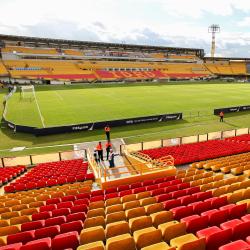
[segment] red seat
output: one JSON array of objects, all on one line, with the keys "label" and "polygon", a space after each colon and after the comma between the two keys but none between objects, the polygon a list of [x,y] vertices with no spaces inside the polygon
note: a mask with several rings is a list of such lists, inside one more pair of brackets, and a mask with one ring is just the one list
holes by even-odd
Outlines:
[{"label": "red seat", "polygon": [[186,189],[190,188],[190,183],[188,182],[184,183],[182,183],[177,185],[177,186],[179,190]]},{"label": "red seat", "polygon": [[38,229],[44,227],[45,223],[44,220],[39,220],[41,221],[34,221],[23,223],[21,225],[21,230],[22,232],[25,231],[33,230]]},{"label": "red seat", "polygon": [[26,184],[20,183],[15,185],[15,190],[18,191],[22,191],[26,190]]},{"label": "red seat", "polygon": [[56,208],[57,210],[57,205],[55,204],[51,204],[49,205],[41,206],[40,208],[40,212],[51,211],[55,210]]},{"label": "red seat", "polygon": [[232,240],[241,240],[239,239],[245,240],[250,234],[250,221],[245,221],[247,222],[242,221],[239,224],[239,220],[235,219],[235,220],[230,221],[226,223],[221,224],[222,229],[223,228],[226,228],[232,231]]},{"label": "red seat", "polygon": [[58,184],[56,179],[49,179],[47,182],[47,186],[51,187],[52,186],[56,186]]},{"label": "red seat", "polygon": [[165,182],[165,177],[161,178],[159,178],[155,179],[154,183],[157,184]]},{"label": "red seat", "polygon": [[26,243],[35,239],[35,235],[34,233],[35,231],[33,230],[31,231],[22,232],[10,235],[7,236],[7,244],[11,244],[18,243],[26,244]]},{"label": "red seat", "polygon": [[104,200],[104,196],[102,195],[98,196],[95,196],[90,198],[90,202],[103,201]]},{"label": "red seat", "polygon": [[214,226],[212,227],[206,228],[201,230],[197,232],[197,236],[200,238],[203,238],[203,236],[206,240],[206,250],[215,250],[219,248],[219,247],[228,243],[229,242],[230,242],[231,235],[231,231],[230,229],[222,230],[216,226]]},{"label": "red seat", "polygon": [[105,195],[113,193],[116,193],[117,192],[117,188],[115,187],[111,188],[109,188],[105,190]]},{"label": "red seat", "polygon": [[35,235],[36,239],[40,239],[44,238],[49,237],[53,238],[54,237],[60,233],[60,228],[57,224],[56,226],[44,227],[45,228],[36,229],[35,231]]},{"label": "red seat", "polygon": [[192,215],[181,219],[181,222],[185,222],[186,224],[187,232],[189,233],[193,233],[193,234],[200,230],[205,228],[208,227],[208,217],[206,216]]},{"label": "red seat", "polygon": [[60,250],[70,248],[74,250],[78,247],[79,243],[79,236],[77,232],[75,231],[71,232],[69,232],[57,235],[52,241],[52,250]]},{"label": "red seat", "polygon": [[47,182],[43,180],[39,181],[37,183],[37,188],[43,188],[47,186]]},{"label": "red seat", "polygon": [[210,191],[205,191],[207,192],[202,192],[194,193],[193,196],[197,198],[195,199],[198,201],[203,201],[212,197],[212,192]]},{"label": "red seat", "polygon": [[74,206],[81,205],[89,205],[89,200],[85,198],[83,199],[79,199],[74,201]]},{"label": "red seat", "polygon": [[191,187],[186,189],[187,194],[191,195],[196,193],[200,192],[200,187],[198,186],[194,186],[196,187]]},{"label": "red seat", "polygon": [[221,224],[220,225],[221,228],[224,229],[231,229],[237,225],[242,223],[242,220],[238,219],[232,219],[234,220],[230,220],[225,222]]},{"label": "red seat", "polygon": [[43,212],[32,214],[32,221],[40,220],[44,220],[49,218],[52,217],[52,212],[50,211],[45,211]]},{"label": "red seat", "polygon": [[227,244],[220,247],[219,250],[250,250],[250,245],[248,245],[245,241],[241,240],[237,240],[239,241],[235,241]]},{"label": "red seat", "polygon": [[4,246],[0,246],[0,250],[20,250],[20,249],[22,245],[22,243],[13,243],[15,244],[11,244]]},{"label": "red seat", "polygon": [[250,214],[248,214],[246,215],[241,217],[241,220],[245,222],[248,221],[250,221]]},{"label": "red seat", "polygon": [[134,189],[137,188],[142,187],[142,183],[141,182],[137,182],[137,183],[130,184],[130,189]]},{"label": "red seat", "polygon": [[126,190],[119,192],[119,196],[121,197],[132,194],[132,190]]},{"label": "red seat", "polygon": [[175,191],[171,193],[170,193],[172,197],[172,199],[177,199],[178,198],[186,195],[186,190],[184,189],[185,190],[181,190]]},{"label": "red seat", "polygon": [[119,191],[117,192],[122,192],[123,191],[131,189],[130,188],[130,186],[128,185],[121,185],[119,186],[118,186],[117,190]]},{"label": "red seat", "polygon": [[169,211],[172,211],[174,216],[175,221],[176,220],[179,220],[185,217],[190,216],[193,214],[193,208],[190,206],[191,207],[187,206],[180,206],[178,207],[173,208]]},{"label": "red seat", "polygon": [[150,191],[158,189],[159,185],[158,187],[158,184],[153,184],[155,185],[150,185],[145,187],[146,189],[146,191]]},{"label": "red seat", "polygon": [[91,197],[97,196],[101,196],[104,195],[104,190],[96,190],[91,192]]},{"label": "red seat", "polygon": [[63,202],[69,201],[73,201],[73,203],[76,199],[77,198],[73,195],[69,195],[62,197],[61,200]]},{"label": "red seat", "polygon": [[65,223],[60,225],[60,232],[63,233],[74,231],[77,231],[79,234],[83,228],[83,222],[80,220],[77,221],[74,221]]},{"label": "red seat", "polygon": [[86,199],[84,198],[89,199],[90,199],[90,194],[88,193],[79,193],[81,194],[77,194],[76,197],[78,199]]},{"label": "red seat", "polygon": [[178,189],[177,185],[173,186],[169,186],[164,188],[164,193],[168,193],[176,191],[178,191]]},{"label": "red seat", "polygon": [[119,194],[117,193],[108,193],[110,194],[106,194],[104,197],[105,200],[113,198],[119,197]]},{"label": "red seat", "polygon": [[68,208],[62,208],[60,209],[56,209],[52,211],[52,215],[53,217],[62,216],[70,214],[70,209]]},{"label": "red seat", "polygon": [[44,238],[36,240],[29,242],[25,245],[20,248],[20,250],[51,250],[51,238],[49,237],[45,238]]},{"label": "red seat", "polygon": [[30,182],[26,184],[26,188],[29,190],[38,188],[37,187],[37,183],[33,182]]},{"label": "red seat", "polygon": [[190,206],[193,208],[194,214],[201,214],[203,212],[210,210],[211,206],[211,202],[209,201],[200,201],[187,205]]},{"label": "red seat", "polygon": [[132,193],[135,194],[139,193],[147,191],[146,190],[146,188],[144,187],[137,187],[139,188],[132,189]]},{"label": "red seat", "polygon": [[57,204],[61,202],[61,199],[59,198],[51,198],[53,199],[49,199],[46,201],[46,205],[55,204]]},{"label": "red seat", "polygon": [[158,203],[161,202],[169,200],[171,200],[171,194],[163,194],[156,196],[156,200]]},{"label": "red seat", "polygon": [[154,183],[154,180],[145,180],[142,182],[142,186],[146,186],[144,187],[151,185],[155,184]]},{"label": "red seat", "polygon": [[174,179],[176,180],[172,180],[170,183],[170,185],[175,185],[183,183],[182,182],[182,180],[180,179]]},{"label": "red seat", "polygon": [[181,205],[185,206],[192,203],[196,201],[194,196],[190,195],[184,195],[186,196],[179,197],[178,199],[179,201],[180,199]]},{"label": "red seat", "polygon": [[209,225],[211,226],[215,226],[219,225],[224,222],[227,221],[228,217],[228,212],[225,210],[220,210],[215,209],[211,210],[204,212],[200,215],[205,216],[207,215],[209,220]]},{"label": "red seat", "polygon": [[86,218],[86,214],[83,212],[80,212],[76,213],[70,214],[66,216],[67,222],[77,221],[80,220],[84,222]]},{"label": "red seat", "polygon": [[70,211],[72,212],[70,213],[74,213],[83,212],[87,213],[88,209],[88,206],[85,204],[81,204],[83,205],[78,205],[71,207]]},{"label": "red seat", "polygon": [[4,190],[6,193],[11,193],[15,192],[15,187],[12,185],[8,185],[10,186],[6,186],[5,185]]},{"label": "red seat", "polygon": [[243,216],[247,213],[247,203],[245,203],[237,205],[233,204],[227,205],[220,208],[220,210],[227,210],[230,219],[239,218]]},{"label": "red seat", "polygon": [[67,201],[59,203],[58,202],[57,207],[58,209],[65,208],[70,208],[74,206],[72,205],[74,205],[72,201]]},{"label": "red seat", "polygon": [[169,210],[175,207],[177,207],[181,205],[180,202],[180,200],[175,200],[177,199],[173,200],[170,200],[163,202],[164,208],[165,210]]},{"label": "red seat", "polygon": [[66,222],[66,217],[64,216],[60,216],[51,218],[45,220],[45,226],[47,227],[49,226],[60,225]]},{"label": "red seat", "polygon": [[70,176],[68,177],[67,178],[67,183],[72,183],[76,182],[76,177],[74,176]]},{"label": "red seat", "polygon": [[221,197],[215,197],[204,200],[206,201],[210,201],[211,203],[211,209],[217,209],[228,204],[227,199],[227,197],[225,196]]},{"label": "red seat", "polygon": [[156,196],[160,195],[165,194],[165,188],[160,188],[150,191],[151,196]]}]

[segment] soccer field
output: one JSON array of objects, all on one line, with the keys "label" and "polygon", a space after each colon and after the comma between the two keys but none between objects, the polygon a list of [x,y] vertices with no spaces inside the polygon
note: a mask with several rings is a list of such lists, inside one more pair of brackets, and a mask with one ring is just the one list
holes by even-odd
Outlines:
[{"label": "soccer field", "polygon": [[152,84],[133,84],[111,84],[102,86],[98,85],[50,86],[42,86],[36,87],[36,100],[25,99],[21,99],[18,91],[8,102],[7,119],[17,124],[39,127],[43,126],[42,119],[45,127],[111,120],[117,119],[168,113],[181,112],[185,113],[198,111],[212,113],[214,108],[218,108],[239,105],[250,105],[250,85],[237,83],[233,84],[219,83],[191,83],[162,84],[156,83]]}]

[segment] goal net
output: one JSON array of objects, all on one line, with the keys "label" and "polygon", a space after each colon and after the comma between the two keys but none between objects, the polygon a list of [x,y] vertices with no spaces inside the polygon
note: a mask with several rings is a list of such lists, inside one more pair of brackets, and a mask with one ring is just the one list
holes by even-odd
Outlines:
[{"label": "goal net", "polygon": [[21,90],[20,95],[21,93],[21,99],[32,100],[36,99],[35,98],[35,90],[33,85],[28,85],[30,86],[21,86]]}]

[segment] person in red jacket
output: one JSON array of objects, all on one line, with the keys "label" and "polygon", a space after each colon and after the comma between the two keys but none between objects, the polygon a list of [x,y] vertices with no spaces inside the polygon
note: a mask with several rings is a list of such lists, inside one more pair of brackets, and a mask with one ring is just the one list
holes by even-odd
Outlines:
[{"label": "person in red jacket", "polygon": [[222,110],[219,114],[220,118],[220,122],[224,122],[224,112]]},{"label": "person in red jacket", "polygon": [[98,151],[98,156],[101,161],[103,161],[103,151],[102,144],[100,141],[96,147],[97,153]]},{"label": "person in red jacket", "polygon": [[106,134],[107,140],[108,141],[110,141],[110,130],[111,130],[108,124],[107,124],[104,129]]}]

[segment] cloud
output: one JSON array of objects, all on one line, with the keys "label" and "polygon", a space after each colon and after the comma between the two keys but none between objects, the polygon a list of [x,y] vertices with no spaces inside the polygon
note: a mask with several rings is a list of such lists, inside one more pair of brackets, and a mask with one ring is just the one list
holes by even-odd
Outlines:
[{"label": "cloud", "polygon": [[[217,37],[217,53],[229,56],[240,56],[238,55],[250,56],[250,32],[244,32],[240,29],[250,25],[250,18],[247,16],[250,12],[250,2],[245,0],[204,0],[200,1],[194,0],[115,0],[71,0],[70,2],[65,0],[45,0],[41,1],[27,0],[0,0],[0,7],[1,11],[0,20],[0,33],[7,34],[57,38],[81,40],[158,45],[177,47],[187,47],[204,48],[207,54],[210,50],[211,34],[207,34],[207,27],[210,23],[218,21],[222,28],[222,32]],[[231,22],[238,29],[237,32],[232,32],[226,25]]]}]

